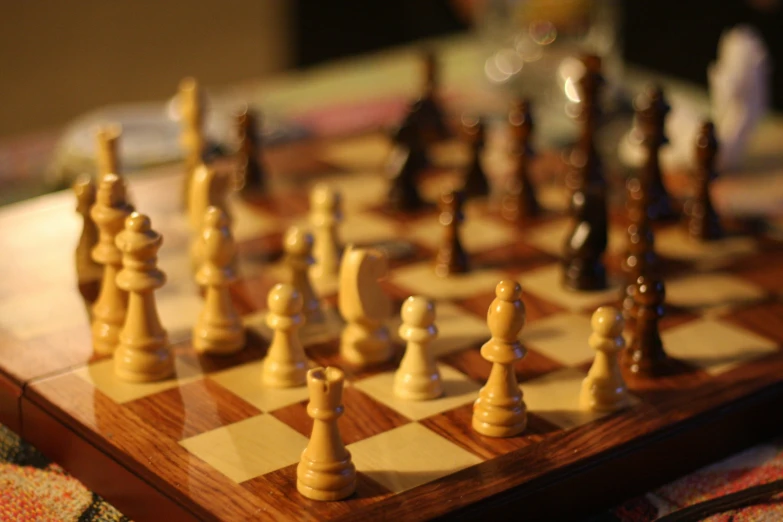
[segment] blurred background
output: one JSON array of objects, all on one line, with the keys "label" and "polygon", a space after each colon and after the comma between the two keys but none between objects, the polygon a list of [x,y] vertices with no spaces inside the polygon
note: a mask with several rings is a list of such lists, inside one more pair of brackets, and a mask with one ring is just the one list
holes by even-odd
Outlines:
[{"label": "blurred background", "polygon": [[[391,2],[292,0],[228,0],[223,2],[186,0],[115,2],[100,0],[80,0],[76,2],[8,2],[3,5],[4,15],[0,21],[0,100],[0,137],[63,124],[86,111],[108,103],[160,99],[170,95],[182,76],[195,75],[204,85],[219,87],[245,80],[267,77],[291,68],[305,68],[340,58],[443,35],[470,31],[493,2],[460,0],[398,0]],[[718,39],[724,29],[742,23],[751,23],[760,31],[776,63],[783,59],[783,11],[779,0],[628,0],[618,1],[622,54],[626,61],[706,85],[706,65],[715,58]],[[775,107],[783,109],[783,67],[773,69],[773,94]],[[549,4],[580,4],[573,0],[555,0]],[[505,0],[500,4],[525,3]]]}]

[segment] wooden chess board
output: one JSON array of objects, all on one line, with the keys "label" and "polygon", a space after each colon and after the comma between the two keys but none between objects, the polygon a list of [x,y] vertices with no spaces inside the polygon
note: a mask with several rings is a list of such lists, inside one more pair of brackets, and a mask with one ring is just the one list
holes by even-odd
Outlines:
[{"label": "wooden chess board", "polygon": [[[242,279],[232,290],[249,332],[248,348],[233,357],[197,357],[189,343],[190,331],[201,304],[187,257],[188,231],[177,200],[181,181],[177,165],[129,179],[131,198],[165,237],[159,260],[170,281],[157,293],[160,313],[176,352],[177,379],[151,384],[124,384],[113,378],[111,361],[92,357],[86,308],[76,284],[72,255],[79,229],[70,194],[59,194],[0,215],[7,278],[0,289],[0,419],[134,519],[298,519],[307,520],[400,518],[406,520],[518,512],[531,519],[552,519],[600,508],[762,438],[777,427],[775,412],[783,405],[783,301],[783,243],[760,235],[735,235],[711,245],[693,244],[676,225],[658,229],[655,244],[666,265],[667,306],[661,332],[668,353],[680,361],[681,372],[658,380],[627,377],[635,406],[610,416],[587,413],[578,408],[579,388],[594,355],[587,343],[590,315],[597,306],[617,302],[620,290],[619,260],[625,242],[621,215],[613,220],[607,259],[614,286],[607,291],[577,294],[560,289],[558,252],[567,229],[557,156],[544,154],[537,164],[539,190],[547,215],[519,226],[500,219],[492,200],[468,204],[462,236],[474,270],[444,281],[433,276],[431,264],[440,234],[434,211],[402,217],[383,211],[386,182],[380,169],[389,146],[383,137],[372,135],[337,142],[297,145],[268,152],[276,176],[270,197],[231,201]],[[326,328],[303,332],[307,354],[314,364],[341,366],[347,378],[340,429],[358,471],[358,492],[347,500],[329,503],[309,501],[296,493],[296,464],[310,432],[306,389],[271,390],[260,386],[260,365],[270,336],[263,323],[267,290],[284,276],[278,263],[281,234],[289,224],[305,222],[312,172],[342,191],[346,216],[341,231],[344,242],[387,248],[393,270],[383,286],[397,304],[410,294],[435,298],[440,335],[434,345],[445,388],[444,397],[426,402],[404,402],[391,395],[391,382],[403,346],[400,342],[393,362],[363,371],[344,364],[336,351],[340,325],[336,312]],[[528,319],[521,338],[529,353],[515,367],[529,412],[529,429],[520,436],[498,440],[479,435],[470,428],[472,405],[491,368],[477,350],[489,335],[484,318],[498,280],[512,277],[522,284]],[[425,177],[423,193],[433,200],[443,183],[452,180],[465,151],[449,143],[435,153],[447,166]],[[334,288],[319,287],[326,304],[334,309]],[[502,159],[491,158],[498,172],[503,175]]]}]

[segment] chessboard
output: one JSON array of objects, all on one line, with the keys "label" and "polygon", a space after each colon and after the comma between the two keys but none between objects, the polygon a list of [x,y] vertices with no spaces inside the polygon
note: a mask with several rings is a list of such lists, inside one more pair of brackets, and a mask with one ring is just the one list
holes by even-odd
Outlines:
[{"label": "chessboard", "polygon": [[[568,228],[564,166],[558,154],[541,153],[533,168],[545,214],[519,225],[503,219],[493,196],[467,203],[462,238],[473,269],[444,279],[434,276],[433,259],[442,233],[435,208],[404,215],[384,209],[388,181],[381,170],[392,145],[385,134],[290,145],[266,151],[272,177],[269,193],[251,198],[232,197],[229,202],[242,276],[231,292],[248,331],[247,347],[229,357],[198,356],[191,346],[190,331],[202,304],[188,255],[190,232],[180,206],[182,166],[166,167],[128,178],[130,197],[165,238],[158,260],[169,281],[157,294],[159,313],[175,350],[176,378],[148,384],[125,383],[114,378],[112,360],[92,355],[87,308],[73,270],[73,253],[79,227],[71,195],[61,193],[3,214],[5,256],[1,356],[3,421],[128,515],[137,519],[203,520],[296,519],[307,520],[428,519],[441,516],[506,515],[513,509],[532,519],[551,519],[596,510],[760,439],[777,428],[774,413],[783,405],[783,362],[782,243],[740,227],[723,239],[708,243],[693,242],[678,224],[656,228],[656,249],[664,261],[667,308],[660,328],[667,353],[678,361],[679,371],[658,379],[625,374],[634,404],[615,414],[590,413],[579,407],[579,389],[596,353],[588,345],[591,315],[597,306],[618,303],[623,280],[620,263],[626,239],[623,211],[612,212],[607,259],[611,285],[605,291],[577,292],[562,289],[560,255]],[[345,216],[339,230],[343,243],[385,249],[392,269],[381,285],[397,306],[410,295],[424,295],[436,301],[438,337],[433,345],[446,393],[439,399],[417,402],[400,400],[390,391],[404,344],[397,338],[392,361],[362,370],[342,362],[338,352],[340,327],[334,286],[315,288],[334,317],[329,328],[301,335],[312,365],[341,366],[346,375],[340,431],[358,472],[357,493],[343,501],[316,503],[296,492],[296,467],[311,430],[306,388],[272,389],[261,386],[260,373],[270,334],[264,323],[268,290],[286,277],[281,265],[282,236],[289,225],[307,223],[309,188],[318,180],[342,193]],[[472,406],[491,369],[478,350],[490,336],[485,317],[497,283],[504,278],[520,282],[528,319],[520,338],[528,353],[514,368],[528,408],[528,427],[522,435],[508,438],[486,438],[471,429]],[[466,153],[460,143],[448,142],[435,151],[436,165],[422,180],[422,194],[433,202],[444,184],[457,181]],[[228,159],[215,168],[233,169]],[[388,325],[395,333],[399,318]]]}]

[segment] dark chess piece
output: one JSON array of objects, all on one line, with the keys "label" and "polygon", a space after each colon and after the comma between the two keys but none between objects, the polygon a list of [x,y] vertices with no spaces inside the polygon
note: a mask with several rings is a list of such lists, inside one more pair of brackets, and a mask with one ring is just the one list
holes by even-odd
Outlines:
[{"label": "dark chess piece", "polygon": [[608,216],[604,187],[594,184],[573,192],[570,209],[572,217],[573,227],[568,235],[564,250],[564,265],[563,284],[567,289],[579,291],[590,291],[603,289],[607,287],[606,269],[603,260],[608,241]]},{"label": "dark chess piece", "polygon": [[447,190],[441,194],[439,208],[440,212],[439,221],[443,227],[443,237],[435,259],[435,274],[440,277],[446,277],[450,275],[468,272],[469,266],[468,257],[461,244],[459,229],[464,219],[463,207],[465,196],[461,191]]},{"label": "dark chess piece", "polygon": [[390,187],[387,200],[388,208],[393,211],[404,212],[415,212],[425,208],[429,205],[422,199],[418,189],[418,181],[419,175],[428,165],[425,148],[412,118],[408,115],[402,123],[392,139],[395,148],[386,166],[387,174],[390,179]]},{"label": "dark chess piece", "polygon": [[422,56],[423,82],[422,95],[415,104],[415,124],[423,142],[427,147],[452,137],[445,122],[444,112],[441,107],[438,93],[439,85],[438,63],[435,54],[431,52],[425,52]]},{"label": "dark chess piece", "polygon": [[627,283],[624,290],[623,309],[628,327],[632,329],[635,319],[634,293],[637,285],[637,280],[642,274],[658,273],[659,267],[659,261],[654,248],[654,234],[647,211],[647,198],[641,182],[638,178],[632,178],[627,181],[627,209],[628,213],[627,246],[626,256],[622,263],[622,267],[627,279]]},{"label": "dark chess piece", "polygon": [[672,205],[671,199],[663,183],[660,162],[660,148],[668,142],[664,129],[666,116],[670,109],[662,90],[658,85],[647,88],[642,94],[638,96],[635,103],[637,124],[642,138],[642,144],[645,150],[646,156],[641,176],[648,199],[648,211],[650,218],[654,221],[662,221],[674,219],[677,215]]},{"label": "dark chess piece", "polygon": [[667,373],[671,367],[671,361],[664,349],[659,330],[659,322],[664,314],[665,288],[662,279],[654,275],[642,275],[637,280],[634,296],[636,312],[636,319],[632,339],[625,358],[625,364],[632,373],[647,376],[658,376]]},{"label": "dark chess piece", "polygon": [[470,143],[472,157],[465,174],[463,190],[467,198],[474,197],[481,197],[489,195],[490,191],[490,185],[482,165],[482,157],[486,142],[486,131],[483,119],[479,118],[473,122],[463,120],[463,129]]},{"label": "dark chess piece", "polygon": [[581,129],[578,142],[571,154],[570,159],[571,168],[566,178],[567,185],[573,192],[587,185],[605,185],[605,181],[602,161],[595,144],[596,133],[601,115],[601,93],[605,82],[602,72],[601,58],[595,55],[586,54],[581,58],[585,71],[583,75],[578,82],[578,88],[580,99],[577,118],[581,125]]},{"label": "dark chess piece", "polygon": [[509,122],[512,139],[512,152],[515,162],[515,169],[502,203],[501,210],[503,217],[511,221],[517,221],[537,216],[541,213],[541,208],[536,196],[535,188],[530,179],[530,166],[534,156],[534,151],[531,144],[534,125],[529,99],[514,102],[509,113]]},{"label": "dark chess piece", "polygon": [[707,121],[702,124],[696,143],[696,150],[697,164],[694,174],[695,190],[694,196],[686,203],[685,210],[689,235],[696,240],[707,241],[718,239],[724,234],[718,216],[712,204],[710,193],[710,185],[717,177],[717,172],[715,166],[718,147],[713,122]]},{"label": "dark chess piece", "polygon": [[263,193],[267,187],[266,171],[260,157],[263,143],[258,130],[260,122],[260,117],[248,108],[237,114],[236,121],[239,143],[237,154],[237,181],[240,188],[240,193],[244,195],[254,193]]}]

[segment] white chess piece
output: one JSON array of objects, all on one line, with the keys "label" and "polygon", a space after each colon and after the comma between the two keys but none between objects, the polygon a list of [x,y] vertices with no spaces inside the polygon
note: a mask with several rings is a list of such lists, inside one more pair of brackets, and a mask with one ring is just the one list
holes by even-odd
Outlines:
[{"label": "white chess piece", "polygon": [[622,335],[624,327],[624,321],[621,312],[613,307],[604,306],[597,309],[594,313],[591,320],[592,332],[588,343],[596,352],[595,360],[582,384],[580,402],[582,408],[603,412],[609,412],[618,410],[628,406],[630,402],[627,388],[622,376],[618,359],[620,353],[625,347],[625,341]]},{"label": "white chess piece", "polygon": [[437,398],[443,394],[441,379],[430,345],[437,335],[437,329],[434,324],[435,316],[435,307],[432,301],[420,296],[411,296],[403,303],[401,311],[402,323],[399,329],[399,336],[407,342],[405,353],[395,374],[393,391],[396,396],[409,400],[424,400]]},{"label": "white chess piece", "polygon": [[301,386],[305,384],[307,368],[307,362],[302,344],[299,338],[298,331],[304,321],[302,310],[303,302],[301,294],[292,286],[287,284],[277,284],[270,291],[268,295],[268,304],[269,312],[266,319],[268,326],[273,330],[273,338],[263,363],[262,376],[262,382],[267,386],[280,388]]},{"label": "white chess piece", "polygon": [[323,283],[334,283],[337,279],[339,271],[339,262],[341,255],[341,249],[338,234],[338,226],[342,219],[341,199],[340,194],[332,189],[328,184],[317,184],[311,192],[310,197],[310,209],[309,220],[314,239],[313,250],[314,263],[310,270],[310,274],[314,280]]}]

